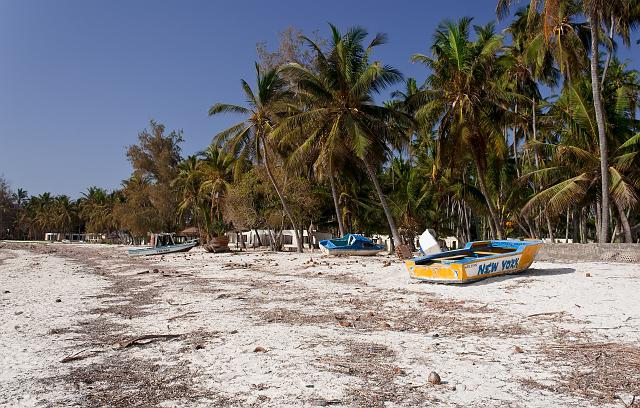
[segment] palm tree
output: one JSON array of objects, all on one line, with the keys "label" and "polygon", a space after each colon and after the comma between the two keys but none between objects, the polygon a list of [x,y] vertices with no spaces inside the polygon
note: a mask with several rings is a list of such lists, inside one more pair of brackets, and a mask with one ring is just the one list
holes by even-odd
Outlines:
[{"label": "palm tree", "polygon": [[27,191],[21,188],[17,188],[19,189],[13,194],[13,199],[16,205],[20,208],[21,208],[28,196],[28,195]]},{"label": "palm tree", "polygon": [[407,120],[406,116],[390,107],[376,104],[373,96],[403,78],[400,72],[389,66],[370,61],[370,54],[375,47],[386,42],[386,35],[378,33],[365,48],[364,41],[368,34],[362,27],[353,27],[343,35],[335,26],[330,25],[332,33],[329,50],[324,53],[318,44],[307,38],[309,44],[316,53],[316,63],[313,70],[294,63],[286,65],[283,69],[293,77],[301,109],[284,119],[272,135],[284,144],[294,144],[299,146],[294,155],[304,156],[314,149],[317,153],[316,166],[321,168],[332,184],[332,194],[337,217],[341,220],[338,195],[333,180],[346,156],[357,158],[363,166],[374,186],[387,220],[395,244],[401,244],[401,240],[390,208],[377,176],[377,170],[389,155],[391,145],[397,141],[398,134],[390,124],[392,120]]},{"label": "palm tree", "polygon": [[495,34],[493,24],[482,27],[474,26],[477,37],[476,41],[470,41],[470,18],[463,18],[456,23],[448,21],[440,24],[436,32],[432,50],[433,57],[420,54],[413,55],[413,61],[423,63],[431,72],[426,81],[427,88],[414,96],[412,103],[417,104],[416,118],[425,129],[437,128],[438,142],[441,146],[447,146],[449,157],[456,157],[456,163],[464,159],[465,152],[469,152],[476,167],[476,178],[490,214],[490,228],[500,240],[504,237],[503,226],[487,180],[488,156],[493,155],[498,159],[502,157],[506,149],[502,131],[497,124],[497,120],[504,110],[516,96],[503,87],[500,79],[503,74],[503,66],[500,62],[501,58],[497,53],[502,46],[502,36]]},{"label": "palm tree", "polygon": [[52,210],[54,199],[49,192],[45,192],[36,197],[32,197],[30,204],[32,208],[33,220],[34,226],[44,235],[45,230],[54,226],[52,220]]},{"label": "palm tree", "polygon": [[[599,73],[599,58],[600,32],[605,24],[610,24],[612,33],[614,29],[614,22],[618,21],[618,31],[628,44],[629,40],[629,30],[638,20],[639,15],[633,5],[624,0],[583,0],[578,3],[582,6],[582,10],[589,22],[589,27],[591,36],[590,69],[593,103],[598,133],[601,178],[600,231],[599,242],[608,242],[610,230],[609,211],[610,213],[609,196],[610,186],[609,180],[608,149],[604,108],[602,103],[601,80]],[[556,26],[563,16],[559,13],[566,0],[544,0],[542,14],[545,39],[550,39],[552,31],[551,27]],[[513,0],[498,0],[497,7],[498,16],[506,15]],[[539,0],[530,0],[530,15],[536,13]]]},{"label": "palm tree", "polygon": [[52,225],[63,233],[71,232],[77,218],[77,214],[74,202],[66,195],[55,196],[50,214]]},{"label": "palm tree", "polygon": [[223,197],[232,179],[232,172],[234,164],[233,157],[224,153],[222,149],[212,144],[204,151],[200,153],[200,159],[198,163],[198,170],[202,176],[201,184],[198,193],[202,198],[210,201],[208,216],[204,217],[209,234],[215,219],[222,221],[222,207]]},{"label": "palm tree", "polygon": [[201,225],[202,221],[201,210],[200,192],[203,181],[203,175],[199,167],[199,161],[196,156],[191,155],[178,164],[178,174],[176,178],[172,183],[181,193],[182,198],[178,207],[178,213],[182,216],[189,210],[189,221],[195,221],[199,232],[202,233]]},{"label": "palm tree", "polygon": [[[540,209],[554,216],[576,204],[586,205],[591,202],[596,202],[599,193],[601,173],[599,167],[601,163],[595,109],[591,102],[592,92],[589,81],[584,80],[567,87],[550,113],[560,128],[559,133],[560,143],[538,143],[538,147],[547,150],[551,154],[553,161],[547,166],[522,177],[527,178],[544,175],[552,182],[543,190],[532,197],[522,209],[525,213]],[[628,103],[637,95],[640,88],[637,84],[631,90],[626,84],[615,88],[608,83],[604,95],[607,102],[608,132],[612,135],[611,142],[618,146],[614,155],[606,160],[610,164],[607,170],[607,174],[611,181],[608,192],[616,208],[627,242],[633,242],[632,233],[625,212],[636,205],[638,201],[635,177],[631,172],[638,166],[637,152],[627,150],[637,142],[638,137],[630,134],[630,130],[638,127],[638,123],[633,117],[636,108]],[[601,239],[603,225],[596,224]],[[619,70],[614,66],[613,71]]]},{"label": "palm tree", "polygon": [[282,207],[294,230],[298,248],[298,252],[304,252],[296,221],[292,215],[281,188],[273,175],[270,156],[272,149],[269,142],[270,135],[279,120],[286,110],[286,102],[291,96],[286,87],[286,83],[276,69],[270,69],[263,73],[256,62],[256,92],[254,92],[246,81],[240,80],[248,102],[249,108],[232,104],[216,103],[209,110],[209,117],[222,113],[238,113],[247,116],[244,120],[217,134],[214,139],[214,143],[218,145],[224,145],[228,151],[238,159],[238,163],[254,158],[258,161],[262,161],[270,180],[274,187],[280,200]]},{"label": "palm tree", "polygon": [[115,203],[115,195],[101,188],[95,187],[90,187],[86,193],[82,193],[82,197],[79,201],[79,214],[86,223],[85,227],[88,232],[95,232],[99,233],[106,232],[108,233],[114,230],[113,208]]},{"label": "palm tree", "polygon": [[423,166],[414,166],[411,161],[396,157],[392,159],[391,163],[388,169],[387,180],[387,185],[391,185],[392,190],[389,194],[390,202],[399,222],[399,227],[412,249],[414,249],[414,237],[422,230],[428,225],[435,228],[432,217],[423,217],[422,204],[429,198],[434,198],[433,191],[429,188],[434,184],[430,183],[425,183],[425,180],[430,180],[429,173],[429,169]]}]

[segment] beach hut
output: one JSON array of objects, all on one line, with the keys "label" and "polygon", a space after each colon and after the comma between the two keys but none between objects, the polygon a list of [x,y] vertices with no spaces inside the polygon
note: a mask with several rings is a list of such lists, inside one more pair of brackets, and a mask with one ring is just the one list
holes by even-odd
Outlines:
[{"label": "beach hut", "polygon": [[181,243],[193,240],[201,238],[200,237],[200,230],[196,227],[188,227],[177,234],[175,238],[176,243]]},{"label": "beach hut", "polygon": [[[319,245],[320,241],[330,239],[332,238],[332,234],[327,232],[311,231],[311,233],[305,229],[302,233],[302,239],[303,247],[310,248],[319,249]],[[292,251],[297,250],[297,245],[296,236],[294,230],[282,230],[283,240],[283,250]]]}]

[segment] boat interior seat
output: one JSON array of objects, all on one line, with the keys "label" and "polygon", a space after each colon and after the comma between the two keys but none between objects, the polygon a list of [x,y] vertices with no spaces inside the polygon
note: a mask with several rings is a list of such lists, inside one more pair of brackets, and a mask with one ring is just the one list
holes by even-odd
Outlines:
[{"label": "boat interior seat", "polygon": [[433,260],[443,261],[450,260],[459,260],[467,257],[467,255],[465,254],[459,254],[461,255],[456,255],[452,256],[439,258]]}]

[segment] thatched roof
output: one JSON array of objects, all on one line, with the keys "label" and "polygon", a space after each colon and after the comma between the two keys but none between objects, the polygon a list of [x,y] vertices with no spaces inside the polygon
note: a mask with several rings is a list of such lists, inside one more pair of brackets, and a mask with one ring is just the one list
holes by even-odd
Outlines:
[{"label": "thatched roof", "polygon": [[179,235],[182,236],[199,236],[200,234],[199,229],[196,227],[189,227],[179,232]]}]

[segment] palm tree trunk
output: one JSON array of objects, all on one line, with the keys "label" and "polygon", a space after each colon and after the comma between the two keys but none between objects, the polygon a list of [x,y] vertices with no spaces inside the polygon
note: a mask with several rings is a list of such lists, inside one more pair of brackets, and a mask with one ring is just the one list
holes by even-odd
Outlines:
[{"label": "palm tree trunk", "polygon": [[[537,115],[536,117],[537,107],[536,99],[535,96],[532,100],[532,137],[535,144],[537,137]],[[537,171],[538,170],[540,165],[539,162],[538,148],[534,143],[534,163]]]},{"label": "palm tree trunk", "polygon": [[633,243],[633,237],[631,227],[627,216],[623,208],[614,200],[614,205],[616,206],[619,216],[624,233],[626,243]]},{"label": "palm tree trunk", "polygon": [[573,243],[579,243],[580,241],[580,232],[579,223],[580,219],[579,212],[577,208],[573,208],[572,219],[572,235]]},{"label": "palm tree trunk", "polygon": [[467,211],[467,207],[465,202],[463,200],[463,212],[465,220],[464,224],[466,236],[465,243],[466,245],[466,242],[472,241],[471,233],[470,218],[470,217]]},{"label": "palm tree trunk", "polygon": [[272,251],[276,251],[277,249],[276,244],[277,246],[276,238],[274,233],[272,229],[269,226],[268,231],[269,235],[270,247]]},{"label": "palm tree trunk", "polygon": [[340,236],[345,236],[345,231],[341,211],[339,204],[339,200],[335,184],[335,180],[333,174],[330,174],[329,179],[330,177],[330,182],[332,194],[333,199],[337,218]]},{"label": "palm tree trunk", "polygon": [[262,247],[262,244],[259,232],[258,231],[255,227],[254,230],[256,234],[257,242],[259,247]]},{"label": "palm tree trunk", "polygon": [[581,243],[588,243],[588,236],[587,219],[587,215],[586,210],[584,207],[580,212],[580,239]]},{"label": "palm tree trunk", "polygon": [[362,160],[364,164],[368,174],[372,182],[377,193],[382,207],[388,222],[389,226],[393,239],[394,246],[401,244],[401,240],[392,214],[387,202],[386,198],[382,190],[378,179],[375,173],[375,170],[371,164],[366,160]]},{"label": "palm tree trunk", "polygon": [[492,231],[494,231],[498,239],[504,239],[504,233],[501,227],[498,216],[497,211],[485,183],[485,177],[479,163],[479,159],[475,157],[475,162],[478,175],[478,182],[481,192],[484,197],[488,207],[490,215],[490,220],[493,225]]},{"label": "palm tree trunk", "polygon": [[554,242],[553,228],[551,223],[550,218],[546,212],[545,211],[545,215],[549,238],[551,241],[551,243],[555,243]]},{"label": "palm tree trunk", "polygon": [[605,82],[607,73],[610,65],[613,53],[613,38],[615,26],[615,19],[613,15],[611,15],[610,22],[609,40],[611,43],[611,47],[608,52],[606,62],[604,66],[603,72],[600,84],[601,87],[603,87]]},{"label": "palm tree trunk", "polygon": [[[517,148],[517,139],[518,141],[517,134],[518,128],[517,124],[514,124],[513,131],[513,143],[514,163],[518,178],[520,177],[520,169],[518,165]],[[515,108],[515,112],[517,118],[518,110],[518,104],[516,101]]]},{"label": "palm tree trunk", "polygon": [[531,235],[530,233],[521,222],[518,218],[516,218],[516,222],[518,225],[521,231],[524,233],[525,237],[529,237]]},{"label": "palm tree trunk", "polygon": [[497,235],[496,229],[495,228],[495,224],[492,219],[493,218],[489,217],[487,218],[490,230],[490,234],[491,239],[496,239]]},{"label": "palm tree trunk", "polygon": [[595,207],[595,220],[596,234],[595,241],[600,242],[601,234],[601,220],[600,215],[602,212],[600,202],[596,202]]},{"label": "palm tree trunk", "polygon": [[601,98],[600,79],[598,73],[599,52],[598,48],[599,44],[599,26],[595,8],[593,6],[589,8],[588,14],[592,39],[591,46],[591,77],[594,107],[597,122],[600,154],[601,186],[602,199],[600,213],[600,229],[599,242],[604,243],[608,242],[610,221],[609,216],[610,207],[609,202],[608,150],[607,145],[604,113]]},{"label": "palm tree trunk", "polygon": [[297,247],[297,251],[301,253],[303,252],[302,240],[300,239],[298,229],[296,224],[287,204],[283,194],[276,181],[271,170],[269,162],[267,149],[265,145],[264,139],[261,144],[263,152],[263,159],[266,170],[269,178],[272,183],[281,202],[284,211],[292,225],[292,228],[294,231]]}]

